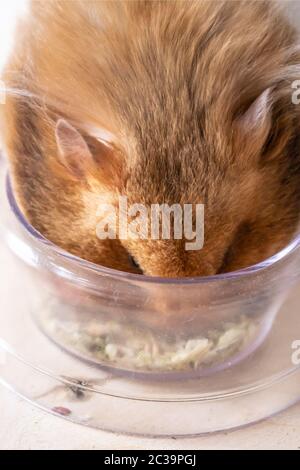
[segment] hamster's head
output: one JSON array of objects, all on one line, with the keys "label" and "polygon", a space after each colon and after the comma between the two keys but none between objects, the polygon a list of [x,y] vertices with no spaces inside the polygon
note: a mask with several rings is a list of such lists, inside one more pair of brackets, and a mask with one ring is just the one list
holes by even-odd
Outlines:
[{"label": "hamster's head", "polygon": [[291,154],[292,143],[295,136],[294,125],[279,106],[274,105],[273,90],[267,89],[248,104],[228,127],[220,113],[211,111],[210,118],[201,125],[196,118],[175,120],[170,127],[146,127],[126,130],[124,139],[98,139],[84,134],[64,119],[58,119],[56,126],[56,139],[60,163],[80,190],[84,209],[81,215],[81,224],[89,228],[91,236],[95,238],[94,253],[75,252],[83,257],[115,269],[154,276],[169,277],[204,276],[236,270],[255,264],[274,254],[288,243],[297,228],[300,196],[297,182],[299,178]]}]

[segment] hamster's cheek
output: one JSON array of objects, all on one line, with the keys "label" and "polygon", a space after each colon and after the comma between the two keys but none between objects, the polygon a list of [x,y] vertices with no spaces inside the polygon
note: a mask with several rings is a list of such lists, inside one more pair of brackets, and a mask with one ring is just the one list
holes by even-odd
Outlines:
[{"label": "hamster's cheek", "polygon": [[288,244],[291,238],[291,233],[280,233],[264,231],[256,231],[244,237],[239,240],[231,246],[225,256],[224,261],[218,273],[225,273],[235,271],[246,268],[259,263],[272,256],[282,249]]},{"label": "hamster's cheek", "polygon": [[141,274],[141,270],[132,263],[129,253],[122,245],[118,239],[105,239],[101,240],[95,240],[91,243],[82,247],[80,253],[72,253],[86,260],[103,267],[136,274]]}]

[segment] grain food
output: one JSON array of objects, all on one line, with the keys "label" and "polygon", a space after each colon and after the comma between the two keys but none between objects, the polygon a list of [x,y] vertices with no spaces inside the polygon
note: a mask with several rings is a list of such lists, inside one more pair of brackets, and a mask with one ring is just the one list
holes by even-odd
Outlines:
[{"label": "grain food", "polygon": [[70,306],[53,301],[47,304],[46,315],[39,315],[39,321],[43,329],[57,342],[73,352],[99,363],[129,370],[152,371],[169,371],[174,370],[181,371],[202,368],[223,362],[243,348],[254,337],[257,327],[256,322],[244,315],[240,315],[233,321],[224,323],[218,328],[214,328],[187,338],[165,335],[161,335],[129,323],[106,320],[99,313],[99,319],[89,318],[88,314],[75,315]]}]

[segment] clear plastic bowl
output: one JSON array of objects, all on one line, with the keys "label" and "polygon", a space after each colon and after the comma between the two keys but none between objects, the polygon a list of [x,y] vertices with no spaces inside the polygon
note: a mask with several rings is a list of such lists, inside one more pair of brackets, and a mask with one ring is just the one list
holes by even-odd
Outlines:
[{"label": "clear plastic bowl", "polygon": [[[295,342],[300,345],[299,280],[300,235],[277,254],[259,264],[237,272],[203,278],[168,280],[128,274],[94,265],[70,255],[43,238],[24,218],[17,206],[9,184],[5,180],[7,171],[0,156],[0,265],[5,275],[0,279],[0,383],[41,408],[78,423],[107,430],[154,436],[184,436],[230,429],[258,421],[291,405],[300,399],[300,363],[292,360]],[[286,0],[285,5],[288,14],[294,23],[299,23],[299,2]]]},{"label": "clear plastic bowl", "polygon": [[295,306],[277,314],[288,293],[299,277],[299,236],[274,256],[259,264],[240,271],[208,277],[186,279],[163,279],[125,273],[95,265],[70,255],[44,238],[25,219],[16,204],[6,172],[2,165],[2,186],[7,192],[1,196],[1,234],[7,248],[1,262],[6,263],[7,277],[0,287],[0,350],[6,357],[0,364],[0,381],[40,407],[80,423],[115,431],[153,435],[188,435],[225,429],[257,421],[299,400],[299,367],[291,363],[291,343],[300,324]]},{"label": "clear plastic bowl", "polygon": [[10,248],[22,263],[19,268],[20,276],[30,277],[32,284],[32,309],[37,323],[44,333],[63,348],[83,359],[120,373],[164,376],[165,375],[183,378],[210,374],[232,365],[246,357],[258,347],[266,336],[295,276],[295,265],[298,261],[299,251],[299,238],[295,239],[285,248],[274,256],[254,266],[231,273],[199,278],[166,279],[126,273],[92,264],[67,253],[47,240],[27,222],[16,204],[8,176],[6,184],[11,220],[5,237]]}]

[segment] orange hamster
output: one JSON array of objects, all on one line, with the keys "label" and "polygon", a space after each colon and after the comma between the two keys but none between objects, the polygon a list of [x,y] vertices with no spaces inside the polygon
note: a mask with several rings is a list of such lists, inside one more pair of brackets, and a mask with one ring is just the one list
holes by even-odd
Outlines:
[{"label": "orange hamster", "polygon": [[[202,276],[239,269],[261,261],[283,247],[298,229],[300,202],[300,133],[299,108],[292,100],[292,84],[300,75],[300,58],[296,32],[274,2],[264,0],[216,1],[212,0],[184,1],[81,1],[49,0],[32,2],[29,13],[19,25],[14,48],[2,76],[7,88],[6,106],[1,106],[1,139],[9,161],[13,188],[18,202],[27,219],[46,237],[69,252],[92,262],[124,271],[164,277]],[[120,196],[126,196],[129,204],[140,203],[147,208],[154,204],[204,204],[204,246],[197,250],[185,250],[184,239],[176,239],[172,231],[170,239],[133,238],[100,240],[95,231],[100,215],[97,209],[100,200],[115,207]]]}]

